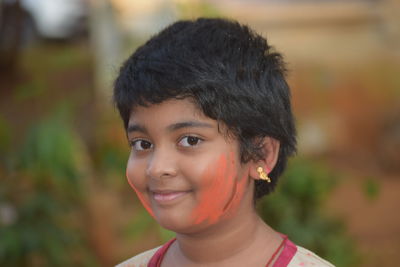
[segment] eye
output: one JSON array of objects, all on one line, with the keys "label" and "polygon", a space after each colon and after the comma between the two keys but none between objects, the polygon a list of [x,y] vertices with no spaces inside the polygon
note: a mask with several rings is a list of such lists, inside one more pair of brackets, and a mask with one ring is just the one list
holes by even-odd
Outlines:
[{"label": "eye", "polygon": [[193,136],[185,136],[179,141],[179,145],[185,147],[189,147],[198,145],[203,140],[197,137]]},{"label": "eye", "polygon": [[131,142],[131,145],[134,150],[141,151],[151,149],[153,146],[153,144],[148,141],[142,139],[138,139]]}]

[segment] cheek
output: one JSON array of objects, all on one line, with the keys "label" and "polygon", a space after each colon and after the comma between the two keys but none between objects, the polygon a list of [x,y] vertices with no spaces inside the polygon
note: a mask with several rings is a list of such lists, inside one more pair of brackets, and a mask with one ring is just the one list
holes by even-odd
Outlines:
[{"label": "cheek", "polygon": [[141,165],[134,162],[131,158],[128,162],[126,171],[126,175],[128,182],[145,208],[152,217],[154,217],[154,213],[151,208],[150,203],[150,201],[147,193],[145,181],[145,175],[140,166]]},{"label": "cheek", "polygon": [[233,155],[229,155],[231,157],[221,156],[216,164],[211,165],[203,174],[201,178],[202,183],[201,187],[204,188],[200,193],[198,198],[199,204],[193,211],[192,215],[195,225],[206,221],[211,224],[216,223],[222,216],[232,211],[236,205],[237,206],[240,201],[244,191],[246,179],[241,179],[238,183],[235,163],[231,160]]}]

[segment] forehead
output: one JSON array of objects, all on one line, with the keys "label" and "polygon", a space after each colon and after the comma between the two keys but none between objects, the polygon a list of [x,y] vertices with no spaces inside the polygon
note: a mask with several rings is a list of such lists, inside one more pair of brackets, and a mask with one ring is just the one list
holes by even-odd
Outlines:
[{"label": "forehead", "polygon": [[206,116],[198,106],[194,102],[194,101],[188,98],[183,99],[169,99],[157,104],[153,104],[146,106],[138,106],[132,109],[129,120],[129,124],[136,123],[148,124],[155,123],[168,123],[178,121],[193,119],[212,122],[217,123],[216,121]]}]

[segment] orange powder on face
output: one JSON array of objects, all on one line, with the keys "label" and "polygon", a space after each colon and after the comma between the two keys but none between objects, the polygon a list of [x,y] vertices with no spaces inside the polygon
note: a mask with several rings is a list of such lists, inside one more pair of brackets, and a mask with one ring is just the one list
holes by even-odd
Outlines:
[{"label": "orange powder on face", "polygon": [[143,194],[138,190],[136,188],[130,180],[129,179],[127,174],[127,180],[131,187],[135,192],[142,204],[148,212],[153,218],[155,218],[154,214],[150,206],[150,203],[147,202]]},{"label": "orange powder on face", "polygon": [[247,179],[244,179],[247,177],[242,177],[239,181],[239,183],[235,184],[235,188],[231,198],[230,200],[224,208],[224,212],[225,210],[227,211],[231,210],[238,206],[239,206],[240,202],[242,199],[246,189],[247,183]]},{"label": "orange powder on face", "polygon": [[[199,197],[200,204],[193,210],[192,214],[194,223],[198,224],[206,221],[211,224],[216,223],[223,214],[225,214],[227,209],[240,201],[241,197],[236,193],[239,191],[244,191],[245,182],[241,181],[239,185],[236,185],[235,168],[233,160],[228,160],[223,154],[219,159],[216,165],[212,165],[202,176],[202,186],[207,189],[204,190]],[[229,157],[233,158],[233,152]]]}]

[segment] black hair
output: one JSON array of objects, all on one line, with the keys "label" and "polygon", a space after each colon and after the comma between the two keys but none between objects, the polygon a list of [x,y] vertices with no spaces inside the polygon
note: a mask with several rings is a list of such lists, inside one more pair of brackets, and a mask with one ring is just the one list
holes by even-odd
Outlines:
[{"label": "black hair", "polygon": [[274,190],[279,177],[285,169],[288,157],[296,152],[296,134],[290,101],[290,91],[285,78],[286,70],[282,55],[272,49],[264,38],[254,32],[248,27],[227,19],[216,19],[200,18],[193,21],[186,20],[175,22],[154,36],[132,54],[122,66],[114,85],[114,100],[126,128],[132,110],[138,106],[146,106],[174,98],[178,99],[191,98],[205,115],[226,125],[229,132],[239,140],[241,161],[257,160],[264,157],[261,147],[262,138],[268,136],[280,141],[280,149],[277,163],[269,175],[271,183],[256,179],[255,200]]}]

